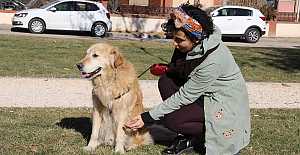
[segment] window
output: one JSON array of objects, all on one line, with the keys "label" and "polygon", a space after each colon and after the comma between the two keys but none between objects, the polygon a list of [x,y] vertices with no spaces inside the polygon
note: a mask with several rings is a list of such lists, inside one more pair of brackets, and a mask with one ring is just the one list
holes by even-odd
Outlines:
[{"label": "window", "polygon": [[236,9],[232,8],[225,8],[227,9],[222,9],[218,11],[218,16],[234,16],[236,11]]},{"label": "window", "polygon": [[57,12],[58,11],[74,11],[74,7],[73,2],[65,2],[58,4],[55,6]]},{"label": "window", "polygon": [[227,16],[227,12],[226,9],[222,9],[218,11],[218,16]]},{"label": "window", "polygon": [[94,4],[90,3],[87,3],[86,7],[86,11],[95,11],[99,10],[98,6]]},{"label": "window", "polygon": [[236,16],[252,16],[252,11],[247,9],[236,9],[237,11],[236,12]]},{"label": "window", "polygon": [[86,3],[80,2],[76,2],[75,9],[75,11],[86,11]]},{"label": "window", "polygon": [[218,16],[252,16],[252,11],[247,9],[231,8],[225,8],[227,9],[222,9],[218,11]]},{"label": "window", "polygon": [[98,6],[94,4],[90,3],[82,2],[76,2],[75,9],[77,11],[95,11],[99,10]]},{"label": "window", "polygon": [[227,13],[227,16],[236,16],[237,9],[233,8],[228,8],[226,9]]}]

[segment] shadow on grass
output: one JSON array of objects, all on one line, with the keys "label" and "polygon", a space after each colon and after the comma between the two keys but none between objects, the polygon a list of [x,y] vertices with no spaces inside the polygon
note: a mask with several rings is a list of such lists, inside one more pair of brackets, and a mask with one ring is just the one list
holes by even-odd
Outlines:
[{"label": "shadow on grass", "polygon": [[[56,123],[56,125],[62,128],[67,129],[74,129],[75,131],[80,133],[87,142],[88,143],[89,142],[92,130],[92,127],[91,118],[85,117],[80,117],[74,118],[76,117],[72,117],[68,118],[63,118],[60,122]],[[176,133],[175,133],[160,125],[151,125],[153,126],[149,127],[150,133],[154,139],[155,143],[158,144],[168,146],[176,136]]]},{"label": "shadow on grass", "polygon": [[290,73],[296,73],[300,71],[300,53],[299,49],[293,48],[278,48],[266,47],[262,48],[252,47],[247,51],[243,51],[245,49],[242,47],[230,47],[235,53],[236,60],[243,66],[256,67],[272,68],[276,69]]},{"label": "shadow on grass", "polygon": [[222,41],[225,42],[233,42],[246,43],[246,42],[239,37],[223,37],[222,35]]},{"label": "shadow on grass", "polygon": [[[91,36],[90,32],[84,31],[78,31],[62,30],[47,30],[43,33],[45,34],[49,34],[62,35],[68,35],[83,36]],[[28,29],[18,28],[11,28],[12,33],[13,32],[17,32],[30,33]]]},{"label": "shadow on grass", "polygon": [[72,117],[68,118],[63,118],[60,122],[56,123],[56,125],[62,128],[69,129],[74,129],[75,131],[80,133],[87,142],[87,143],[89,142],[92,130],[92,126],[91,119],[87,117],[80,117],[74,118],[76,117]]},{"label": "shadow on grass", "polygon": [[[62,128],[69,129],[73,129],[81,134],[87,142],[88,143],[89,142],[92,130],[92,126],[91,119],[87,117],[82,117],[74,118],[76,117],[71,117],[69,118],[63,118],[60,122],[56,123],[56,125]],[[168,129],[161,125],[155,124],[149,127],[149,131],[154,140],[154,143],[157,144],[166,146],[170,146],[170,145],[173,141],[177,135],[176,133]],[[201,150],[201,148],[199,148],[195,150],[195,151],[201,154],[205,150]]]},{"label": "shadow on grass", "polygon": [[267,63],[269,65],[279,69],[287,71],[292,73],[296,73],[300,71],[300,53],[299,49],[295,49],[279,48],[271,48],[273,52],[268,53],[264,52],[257,52],[265,56],[265,59],[260,60],[263,61]]},{"label": "shadow on grass", "polygon": [[300,46],[292,46],[295,48],[300,49]]}]

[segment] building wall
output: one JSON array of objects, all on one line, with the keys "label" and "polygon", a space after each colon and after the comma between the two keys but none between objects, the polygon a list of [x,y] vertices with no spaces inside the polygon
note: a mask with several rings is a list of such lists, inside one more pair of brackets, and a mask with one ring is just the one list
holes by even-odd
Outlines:
[{"label": "building wall", "polygon": [[204,8],[206,8],[214,6],[214,0],[201,0],[200,3]]},{"label": "building wall", "polygon": [[294,12],[295,5],[295,1],[293,0],[279,0],[278,5],[278,12]]},{"label": "building wall", "polygon": [[174,0],[120,0],[120,4],[123,5],[132,5],[147,6],[161,7],[165,6],[166,7],[172,7],[173,1]]},{"label": "building wall", "polygon": [[213,6],[219,6],[223,5],[223,0],[214,0],[213,3],[212,7]]},{"label": "building wall", "polygon": [[133,5],[144,6],[149,6],[149,0],[129,0],[129,5]]},{"label": "building wall", "polygon": [[129,0],[119,0],[120,5],[128,5],[129,4]]},{"label": "building wall", "polygon": [[189,3],[193,5],[194,4],[200,3],[204,7],[211,7],[217,5],[222,5],[223,1],[223,0],[120,0],[120,4],[123,5],[132,5],[147,6],[164,7],[162,6],[169,7],[177,7],[182,4],[186,3],[189,1]]},{"label": "building wall", "polygon": [[187,0],[173,0],[172,8],[173,7],[177,7],[181,5],[182,4],[187,2]]},{"label": "building wall", "polygon": [[166,7],[172,7],[173,5],[173,0],[165,0],[165,3]]}]

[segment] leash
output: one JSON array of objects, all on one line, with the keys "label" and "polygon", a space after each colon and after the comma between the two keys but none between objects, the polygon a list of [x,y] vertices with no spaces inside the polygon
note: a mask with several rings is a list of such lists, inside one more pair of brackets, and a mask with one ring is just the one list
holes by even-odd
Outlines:
[{"label": "leash", "polygon": [[150,69],[152,65],[149,66],[145,69],[147,70],[145,70],[141,73],[138,75],[138,79],[139,78],[143,75]]},{"label": "leash", "polygon": [[[145,53],[153,57],[155,57],[159,59],[164,62],[168,63],[170,63],[162,58],[156,56],[146,51],[147,50],[143,47],[139,48]],[[138,79],[139,78],[145,74],[151,67],[153,65],[151,65],[147,67],[143,72],[138,75]]]},{"label": "leash", "polygon": [[[194,61],[195,63],[195,59],[191,61],[192,60],[187,60],[186,63],[190,63],[187,65],[195,65],[197,66],[203,62],[207,57],[207,56],[213,52],[219,47],[220,43],[219,44],[212,48],[208,50],[207,51],[202,57],[198,58],[198,61],[194,64],[188,62],[190,62]],[[138,78],[139,78],[143,75],[150,69],[152,65],[151,65],[145,69],[141,74],[139,74]],[[157,56],[155,56],[150,54],[151,53],[146,52],[145,48],[141,48],[145,53],[151,56],[155,57]],[[156,58],[158,58],[163,61],[166,62],[168,62],[159,57]],[[196,66],[192,67],[194,69],[195,67]],[[188,72],[188,75],[190,72],[192,71]]]}]

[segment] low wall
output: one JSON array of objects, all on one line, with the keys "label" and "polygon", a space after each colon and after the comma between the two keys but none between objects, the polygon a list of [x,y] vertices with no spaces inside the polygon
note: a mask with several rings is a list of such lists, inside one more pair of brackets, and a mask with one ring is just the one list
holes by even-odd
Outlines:
[{"label": "low wall", "polygon": [[[112,31],[123,32],[162,32],[160,27],[161,23],[165,22],[165,19],[155,18],[146,18],[132,17],[112,16],[111,19],[113,24],[112,27]],[[290,23],[277,23],[276,28],[276,37],[300,37],[300,24]],[[1,13],[0,11],[0,24],[5,24],[9,25],[11,24],[11,20],[14,14],[15,13]],[[263,36],[268,38],[269,34],[269,25],[267,25],[267,30],[266,35]]]},{"label": "low wall", "polygon": [[164,20],[166,19],[152,18],[145,18],[131,17],[113,16],[111,17],[112,23],[112,31],[131,32],[162,32],[161,28],[161,24],[166,21]]},{"label": "low wall", "polygon": [[280,23],[278,24],[277,22],[276,31],[276,36],[279,37],[277,36],[284,37],[300,37],[300,24],[294,24],[284,23]]},{"label": "low wall", "polygon": [[0,12],[0,24],[9,24],[10,26],[12,18],[14,14],[15,13],[6,13]]}]

